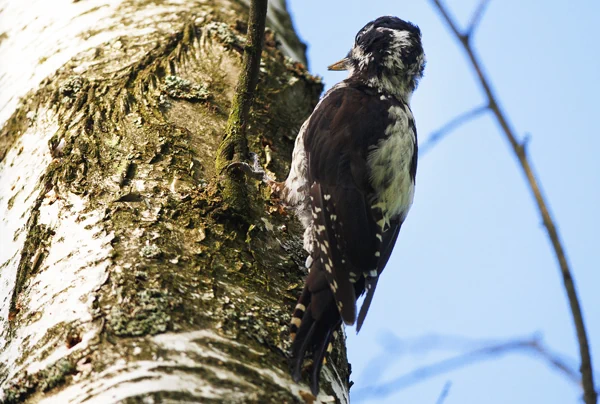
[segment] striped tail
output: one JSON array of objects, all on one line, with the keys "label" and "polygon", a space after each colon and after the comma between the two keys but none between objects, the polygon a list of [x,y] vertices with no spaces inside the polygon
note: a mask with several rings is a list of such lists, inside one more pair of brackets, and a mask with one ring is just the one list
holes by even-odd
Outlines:
[{"label": "striped tail", "polygon": [[320,260],[314,260],[304,288],[293,313],[290,328],[290,336],[292,340],[291,356],[292,376],[297,383],[301,378],[302,367],[306,353],[311,351],[313,364],[311,374],[311,390],[314,395],[318,395],[320,372],[325,360],[325,356],[332,350],[331,340],[334,333],[341,326],[341,318],[332,292],[325,277]]}]

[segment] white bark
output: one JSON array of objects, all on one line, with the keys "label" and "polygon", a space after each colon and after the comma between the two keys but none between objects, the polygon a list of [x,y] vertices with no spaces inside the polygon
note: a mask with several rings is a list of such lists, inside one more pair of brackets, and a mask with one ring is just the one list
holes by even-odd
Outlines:
[{"label": "white bark", "polygon": [[[142,397],[168,402],[191,400],[220,402],[303,402],[310,394],[307,386],[291,382],[281,352],[288,346],[278,338],[285,333],[288,305],[284,303],[285,288],[270,285],[277,293],[240,286],[233,279],[242,267],[248,270],[266,263],[227,262],[228,256],[242,257],[236,249],[211,252],[231,239],[256,237],[280,250],[264,251],[291,262],[277,243],[294,235],[271,228],[267,213],[254,231],[229,237],[227,225],[213,228],[179,226],[166,213],[181,212],[170,207],[197,197],[197,189],[210,178],[199,180],[177,167],[203,166],[204,176],[210,177],[212,161],[204,161],[220,138],[194,137],[202,130],[218,133],[225,119],[217,115],[195,122],[201,105],[166,99],[157,85],[137,93],[133,110],[112,122],[112,102],[98,115],[100,109],[75,107],[89,81],[90,88],[102,88],[107,92],[95,96],[100,103],[110,96],[112,86],[92,87],[106,79],[125,80],[135,64],[142,72],[152,51],[176,35],[185,37],[185,23],[201,28],[210,20],[215,32],[228,26],[206,11],[212,8],[232,22],[246,16],[236,15],[236,2],[171,0],[159,4],[130,0],[0,0],[0,400],[56,403],[107,403]],[[235,85],[238,66],[235,52],[211,42],[205,36],[193,43],[192,59],[170,61],[177,73],[189,77],[210,77],[193,69],[207,64],[218,67],[224,94],[214,94],[216,111]],[[281,50],[297,60],[303,60],[303,49],[289,28],[284,1],[271,1],[269,24],[274,30],[285,30],[279,38]],[[327,386],[316,402],[349,402],[344,369],[326,366],[323,377]],[[308,85],[295,73],[286,81],[295,109],[305,115],[310,108]],[[158,111],[158,105],[169,105],[152,128],[169,128],[155,139],[143,109]],[[180,131],[187,137],[183,147],[174,141],[161,144],[164,138]],[[148,149],[166,157],[171,167],[144,156]],[[124,211],[135,219],[125,225],[114,218]],[[114,153],[114,165],[109,157],[86,154],[88,150]],[[114,109],[125,109],[115,95]],[[210,232],[212,245],[201,244]],[[93,118],[94,128],[87,127],[86,118]],[[128,144],[128,135],[140,130]],[[189,146],[184,154],[173,151]],[[72,175],[66,171],[74,160]],[[178,316],[178,310],[193,317]],[[95,167],[94,158],[104,161]]]}]

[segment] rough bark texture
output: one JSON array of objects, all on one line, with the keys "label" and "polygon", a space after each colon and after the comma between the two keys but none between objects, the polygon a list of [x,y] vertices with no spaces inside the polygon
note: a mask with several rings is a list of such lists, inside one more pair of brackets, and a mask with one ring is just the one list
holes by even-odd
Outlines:
[{"label": "rough bark texture", "polygon": [[[304,256],[299,223],[271,198],[269,189],[255,182],[256,196],[242,220],[222,201],[214,167],[216,149],[225,130],[233,90],[238,78],[248,7],[244,1],[29,0],[16,2],[0,1],[0,308],[0,399],[6,402],[106,403],[113,402],[312,402],[308,387],[291,382],[287,361],[289,315],[302,285]],[[305,50],[294,34],[283,0],[271,2],[256,103],[248,127],[249,149],[260,156],[262,165],[281,179],[287,172],[296,131],[317,102],[322,86],[302,65]],[[347,402],[348,374],[343,342],[339,340],[324,373],[324,391],[317,400]]]}]

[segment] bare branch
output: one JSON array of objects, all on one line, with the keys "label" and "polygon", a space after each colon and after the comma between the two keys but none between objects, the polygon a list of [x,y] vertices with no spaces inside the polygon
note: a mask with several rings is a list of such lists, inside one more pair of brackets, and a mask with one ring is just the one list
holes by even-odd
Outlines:
[{"label": "bare branch", "polygon": [[512,148],[522,169],[534,198],[551,242],[562,274],[564,286],[567,294],[576,331],[580,350],[582,383],[584,391],[584,397],[586,404],[597,404],[597,393],[595,389],[588,339],[579,301],[574,281],[565,250],[562,244],[559,234],[536,176],[527,155],[524,145],[517,140],[516,133],[509,121],[505,112],[501,107],[488,79],[485,75],[481,64],[474,50],[470,45],[468,34],[461,33],[447,10],[439,0],[431,0],[456,37],[461,43],[478,77],[480,83],[488,99],[489,105]]},{"label": "bare branch", "polygon": [[455,129],[489,110],[489,105],[482,105],[457,116],[432,133],[423,144],[419,148],[419,152],[422,156],[432,148],[451,132]]},{"label": "bare branch", "polygon": [[436,402],[436,404],[443,404],[443,403],[447,397],[449,392],[452,385],[452,383],[451,381],[447,381],[444,386],[441,393]]},{"label": "bare branch", "polygon": [[431,0],[438,9],[446,22],[455,35],[460,41],[465,43],[466,46],[468,46],[468,39],[465,34],[461,32],[449,13],[444,7],[439,0]]},{"label": "bare branch", "polygon": [[226,134],[217,151],[216,168],[218,174],[226,173],[223,182],[223,197],[235,209],[239,211],[246,210],[248,202],[246,193],[244,172],[237,169],[243,165],[230,163],[244,162],[248,157],[248,143],[246,135],[246,131],[250,109],[254,100],[254,93],[257,84],[265,29],[268,0],[251,0],[248,20],[247,41],[244,50],[242,67],[227,124]]},{"label": "bare branch", "polygon": [[471,18],[466,34],[466,35],[469,40],[476,29],[481,20],[490,1],[491,0],[481,0],[474,12]]},{"label": "bare branch", "polygon": [[[383,398],[400,390],[409,387],[429,378],[450,372],[482,361],[494,359],[500,356],[512,353],[528,353],[539,359],[566,376],[573,383],[580,385],[580,379],[578,371],[569,366],[561,357],[544,346],[539,336],[535,335],[533,337],[522,339],[515,339],[494,343],[480,347],[463,354],[415,369],[389,382],[374,386],[362,388],[354,392],[354,400],[359,401],[368,398]],[[438,340],[443,345],[443,337]]]},{"label": "bare branch", "polygon": [[580,373],[575,369],[569,365],[560,357],[552,352],[540,342],[532,345],[530,349],[537,351],[540,356],[547,360],[550,366],[558,371],[564,375],[568,379],[573,383],[581,386],[581,380]]}]

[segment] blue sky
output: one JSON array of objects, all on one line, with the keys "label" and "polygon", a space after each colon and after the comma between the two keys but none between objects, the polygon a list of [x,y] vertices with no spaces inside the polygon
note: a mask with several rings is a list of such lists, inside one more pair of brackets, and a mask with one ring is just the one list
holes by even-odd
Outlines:
[{"label": "blue sky", "polygon": [[[353,403],[435,403],[447,380],[452,383],[445,403],[578,403],[582,392],[564,377],[533,356],[521,353],[509,354],[436,377],[386,396],[373,396],[360,389],[394,379],[418,367],[461,353],[448,348],[417,352],[398,342],[420,341],[419,337],[435,334],[481,340],[503,340],[540,333],[546,345],[578,368],[578,346],[562,281],[548,238],[521,172],[492,115],[486,114],[457,129],[420,159],[415,200],[360,335],[348,328],[348,354],[353,367]],[[530,1],[503,0],[491,2],[474,38],[474,44],[501,102],[520,136],[530,136],[529,153],[559,227],[571,263],[584,312],[598,385],[600,380],[600,236],[600,163],[597,155],[600,145],[597,120],[600,66],[597,42],[600,38],[600,2]],[[485,101],[464,54],[429,1],[355,0],[336,1],[288,0],[298,33],[307,44],[311,72],[323,76],[328,87],[344,78],[344,73],[328,72],[325,67],[346,55],[358,30],[367,22],[382,15],[396,15],[421,27],[428,63],[424,77],[411,102],[421,143],[449,120]],[[446,4],[464,27],[478,2],[469,0]]]}]

